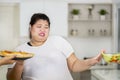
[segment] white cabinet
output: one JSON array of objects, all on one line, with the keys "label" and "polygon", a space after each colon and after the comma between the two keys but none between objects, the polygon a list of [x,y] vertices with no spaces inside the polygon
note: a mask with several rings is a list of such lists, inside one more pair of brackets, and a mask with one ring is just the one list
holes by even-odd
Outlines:
[{"label": "white cabinet", "polygon": [[29,2],[31,1],[27,2],[29,1],[23,2],[21,2],[20,9],[20,27],[21,25],[20,30],[20,34],[23,38],[23,36],[28,36],[28,30],[30,18],[32,15],[32,14],[40,12],[41,13],[45,13],[50,18],[51,24],[50,28],[51,30],[50,34],[55,35],[67,36],[67,31],[66,33],[67,29],[67,2],[63,1],[54,1],[42,0],[44,1],[40,1],[32,2],[33,1]]},{"label": "white cabinet", "polygon": [[6,50],[7,49],[12,50],[17,46],[19,42],[18,37],[19,39],[19,4],[5,3],[0,3],[0,50]]},{"label": "white cabinet", "polygon": [[[69,14],[68,23],[69,29],[68,27],[69,31],[69,36],[85,37],[100,37],[100,36],[104,37],[108,36],[106,37],[112,36],[112,4],[85,4],[75,3],[71,3],[68,5],[69,9],[68,7],[69,11],[68,9],[69,13],[68,11]],[[109,13],[105,15],[106,19],[102,20],[104,19],[100,19],[99,9],[100,10],[102,9],[104,9]],[[74,9],[78,9],[80,13],[78,16],[78,19],[73,19],[73,14],[71,14],[71,11]]]},{"label": "white cabinet", "polygon": [[73,78],[73,80],[94,80],[92,79],[91,78],[91,70],[85,70],[87,71],[77,72],[71,72],[71,74]]}]

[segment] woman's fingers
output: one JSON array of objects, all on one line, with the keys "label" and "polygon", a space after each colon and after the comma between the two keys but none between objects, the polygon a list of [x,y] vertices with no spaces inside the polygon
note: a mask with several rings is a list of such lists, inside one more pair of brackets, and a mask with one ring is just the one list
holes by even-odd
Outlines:
[{"label": "woman's fingers", "polygon": [[106,50],[101,50],[101,53],[106,53]]},{"label": "woman's fingers", "polygon": [[105,52],[104,48],[103,50],[101,50],[99,54],[93,59],[95,59],[99,62],[102,58],[102,53],[106,53]]},{"label": "woman's fingers", "polygon": [[1,59],[4,65],[5,64],[11,64],[15,62],[15,60],[11,60],[15,58],[15,56],[11,56],[9,57],[5,57]]}]

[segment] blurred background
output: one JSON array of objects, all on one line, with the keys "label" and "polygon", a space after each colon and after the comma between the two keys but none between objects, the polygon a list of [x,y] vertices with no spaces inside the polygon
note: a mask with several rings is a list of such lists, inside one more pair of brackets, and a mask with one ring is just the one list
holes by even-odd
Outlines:
[{"label": "blurred background", "polygon": [[[120,52],[120,1],[118,0],[66,0],[0,0],[0,50],[14,50],[16,46],[17,46],[29,40],[28,35],[29,22],[32,15],[32,14],[37,13],[44,13],[48,15],[50,19],[51,23],[50,31],[50,35],[59,35],[63,37],[69,41],[73,47],[75,51],[76,56],[80,59],[85,59],[90,58],[96,55],[100,52],[101,49],[105,49],[107,53],[115,53]],[[103,59],[100,63],[94,66],[88,70],[83,72],[75,73],[71,73],[74,79],[75,80],[120,80],[120,75],[117,75],[120,73],[119,69],[120,67],[119,65],[114,63],[108,64],[104,62],[104,60]],[[6,80],[6,78],[7,66],[4,66],[0,67],[0,80]]]}]

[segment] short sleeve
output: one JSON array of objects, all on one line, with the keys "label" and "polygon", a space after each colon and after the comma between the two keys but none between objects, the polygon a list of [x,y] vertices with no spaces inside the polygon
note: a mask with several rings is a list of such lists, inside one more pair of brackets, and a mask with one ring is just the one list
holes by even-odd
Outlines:
[{"label": "short sleeve", "polygon": [[67,59],[74,51],[71,45],[67,40],[60,36],[56,36],[55,39],[55,44],[56,48],[62,52],[65,56]]}]

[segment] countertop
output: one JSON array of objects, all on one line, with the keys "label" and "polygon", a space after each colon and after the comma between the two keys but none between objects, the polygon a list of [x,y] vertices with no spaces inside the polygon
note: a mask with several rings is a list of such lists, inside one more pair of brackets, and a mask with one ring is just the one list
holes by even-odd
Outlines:
[{"label": "countertop", "polygon": [[117,65],[115,64],[110,64],[108,65],[102,65],[104,66],[97,65],[92,67],[91,69],[92,77],[93,75],[96,79],[97,80],[120,80],[120,70],[117,69]]},{"label": "countertop", "polygon": [[117,68],[117,64],[112,64],[102,65],[98,64],[96,65],[91,67],[90,69],[92,70],[97,69],[97,70],[100,69],[116,69]]},{"label": "countertop", "polygon": [[114,69],[103,69],[99,70],[93,70],[91,71],[92,75],[96,77],[97,79],[102,80],[120,80],[120,70]]}]

